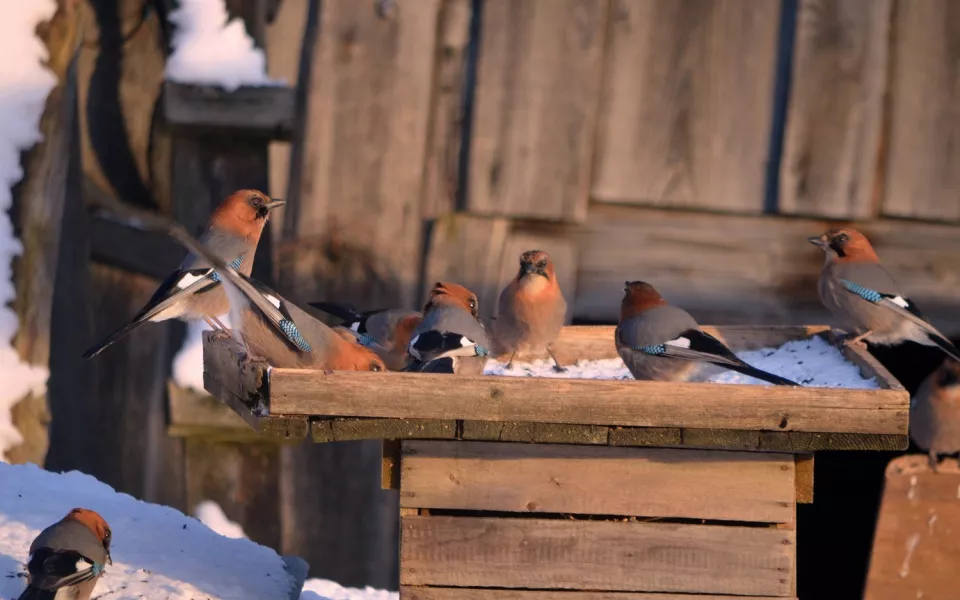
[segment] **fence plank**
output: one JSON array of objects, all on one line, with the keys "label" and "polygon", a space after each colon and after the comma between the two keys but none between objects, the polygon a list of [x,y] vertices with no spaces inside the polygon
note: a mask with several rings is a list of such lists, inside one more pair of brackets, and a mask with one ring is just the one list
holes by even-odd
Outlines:
[{"label": "fence plank", "polygon": [[[634,592],[592,592],[570,591],[520,590],[501,590],[477,588],[429,587],[409,586],[401,586],[400,597],[404,600],[690,600],[686,595]],[[692,600],[744,600],[744,596],[695,595]],[[775,598],[771,596],[752,596],[749,600],[798,600],[795,598]]]},{"label": "fence plank", "polygon": [[790,596],[795,550],[794,531],[770,528],[590,521],[420,516],[409,516],[401,518],[401,585],[442,585],[548,589],[553,588],[632,591],[661,591]]},{"label": "fence plank", "polygon": [[771,121],[780,2],[754,2],[750,0],[721,0],[710,2],[694,0],[614,0],[601,104],[598,147],[592,197],[606,201],[759,213],[763,206],[766,161]]},{"label": "fence plank", "polygon": [[955,42],[957,32],[960,28],[960,4],[950,0],[926,0],[922,2],[898,2],[895,10],[892,53],[892,78],[890,84],[890,133],[883,212],[892,216],[955,221],[960,219],[960,197],[956,194],[960,184],[960,121],[957,117],[956,82],[956,66],[960,60],[960,47]]},{"label": "fence plank", "polygon": [[478,213],[569,221],[579,221],[585,218],[608,6],[607,0],[485,0],[483,10],[475,96],[469,172],[468,210]]},{"label": "fence plank", "polygon": [[881,179],[878,172],[883,122],[884,96],[886,89],[892,0],[802,0],[800,4],[793,62],[792,80],[783,155],[780,167],[780,212],[840,218],[873,218],[877,213]]}]

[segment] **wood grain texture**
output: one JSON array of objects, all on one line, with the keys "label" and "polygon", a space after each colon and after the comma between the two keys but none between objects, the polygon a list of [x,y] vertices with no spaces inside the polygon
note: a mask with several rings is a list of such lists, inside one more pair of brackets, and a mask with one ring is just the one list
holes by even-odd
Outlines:
[{"label": "wood grain texture", "polygon": [[890,434],[906,434],[908,394],[904,391],[819,388],[779,388],[772,390],[764,386],[701,383],[677,384],[670,382],[560,379],[532,382],[523,378],[487,376],[457,376],[455,389],[450,388],[450,376],[418,373],[327,372],[289,369],[270,370],[270,411],[272,415],[333,415],[349,417],[373,417],[482,420],[491,421],[548,421],[558,423],[655,427],[692,427],[724,429]]},{"label": "wood grain texture", "polygon": [[590,170],[599,95],[608,4],[607,0],[490,0],[484,1],[474,101],[467,207],[470,212],[563,221],[580,221],[585,217],[589,190]]},{"label": "wood grain texture", "polygon": [[228,406],[213,396],[190,389],[177,386],[174,381],[168,381],[167,388],[168,423],[167,434],[174,437],[202,437],[210,439],[241,441],[254,441],[260,439],[259,434],[248,425],[244,419]]},{"label": "wood grain texture", "polygon": [[[557,591],[535,590],[502,590],[474,588],[400,586],[400,596],[402,600],[606,600],[685,600],[684,595],[652,593],[611,592]],[[699,594],[693,597],[697,600],[742,600],[743,596],[724,596]],[[796,600],[796,598],[775,598],[771,596],[750,596],[751,600]]]},{"label": "wood grain texture", "polygon": [[957,116],[960,100],[954,92],[960,61],[960,48],[955,43],[956,33],[960,28],[960,5],[950,0],[926,0],[922,2],[897,2],[894,14],[889,119],[889,148],[887,157],[883,213],[891,216],[954,221],[960,220],[960,199],[956,194],[960,181],[960,120]]},{"label": "wood grain texture", "polygon": [[790,582],[794,571],[795,533],[773,528],[730,527],[622,522],[410,516],[401,519],[401,585],[434,585],[553,589],[582,589],[628,591],[654,591],[791,596]]},{"label": "wood grain texture", "polygon": [[[795,515],[794,457],[780,454],[677,450],[463,442],[404,441],[402,445],[400,504],[406,507],[533,513],[556,513],[660,517],[772,523],[794,523]],[[711,490],[707,496],[699,490]]]},{"label": "wood grain texture", "polygon": [[384,305],[413,307],[418,293],[422,246],[421,198],[425,155],[428,140],[439,0],[397,3],[395,13],[382,19],[368,2],[324,2],[314,47],[308,49],[309,77],[299,84],[309,88],[301,134],[291,151],[302,158],[296,176],[291,172],[290,202],[284,209],[284,226],[279,258],[281,287],[292,301],[306,302],[332,297],[355,303],[361,297],[374,309]]},{"label": "wood grain texture", "polygon": [[164,120],[175,130],[183,134],[196,135],[206,133],[264,138],[272,140],[289,140],[294,126],[295,116],[295,89],[285,86],[244,86],[229,92],[219,87],[207,86],[164,81],[161,97]]},{"label": "wood grain texture", "polygon": [[796,462],[795,470],[796,492],[796,502],[806,504],[814,503],[814,454],[804,454],[795,456]]},{"label": "wood grain texture", "polygon": [[783,154],[780,166],[779,212],[787,214],[800,214],[826,217],[867,219],[875,217],[878,210],[881,178],[878,172],[884,121],[884,95],[886,91],[892,0],[800,0]]},{"label": "wood grain texture", "polygon": [[320,442],[345,441],[367,439],[399,440],[404,439],[455,439],[457,430],[457,422],[453,420],[397,419],[352,419],[336,418],[331,419],[314,420],[311,424],[312,441]]},{"label": "wood grain texture", "polygon": [[864,596],[865,600],[891,600],[903,598],[945,599],[955,597],[960,581],[956,566],[960,560],[960,502],[957,497],[960,486],[960,473],[955,464],[934,474],[927,465],[927,456],[907,455],[896,459],[888,465]]},{"label": "wood grain texture", "polygon": [[[602,322],[617,321],[624,280],[644,279],[654,284],[670,302],[684,308],[702,323],[755,324],[823,323],[836,324],[817,296],[816,283],[823,261],[822,252],[805,241],[810,236],[819,235],[832,226],[827,220],[723,215],[592,204],[586,224],[577,232],[579,255],[575,317]],[[882,220],[852,223],[870,239],[884,264],[901,287],[942,332],[949,336],[960,333],[960,314],[956,310],[956,282],[960,280],[960,229],[954,226],[905,221]]]},{"label": "wood grain texture", "polygon": [[611,23],[601,105],[595,177],[591,197],[605,201],[680,207],[699,207],[725,211],[760,212],[763,206],[764,182],[772,109],[780,3],[743,0],[700,1],[614,0],[611,10]]}]

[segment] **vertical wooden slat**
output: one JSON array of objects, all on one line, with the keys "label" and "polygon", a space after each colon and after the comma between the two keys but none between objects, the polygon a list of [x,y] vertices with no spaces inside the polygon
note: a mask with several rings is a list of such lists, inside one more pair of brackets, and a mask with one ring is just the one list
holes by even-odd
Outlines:
[{"label": "vertical wooden slat", "polygon": [[956,93],[956,83],[960,70],[960,46],[957,34],[960,29],[960,4],[952,0],[925,0],[919,1],[897,1],[894,17],[890,93],[890,131],[883,213],[892,216],[955,221],[960,219],[960,197],[956,192],[960,186],[960,97]]},{"label": "vertical wooden slat", "polygon": [[870,218],[876,215],[880,180],[878,172],[883,122],[884,96],[887,81],[889,40],[892,0],[802,0],[800,4],[783,159],[780,166],[780,212],[840,218]]},{"label": "vertical wooden slat", "polygon": [[602,96],[593,198],[604,201],[757,213],[762,211],[768,143],[771,125],[780,1],[722,0],[707,2],[693,0],[613,0]]},{"label": "vertical wooden slat", "polygon": [[471,212],[564,221],[580,221],[585,217],[608,6],[607,0],[484,0],[469,167],[468,208]]}]

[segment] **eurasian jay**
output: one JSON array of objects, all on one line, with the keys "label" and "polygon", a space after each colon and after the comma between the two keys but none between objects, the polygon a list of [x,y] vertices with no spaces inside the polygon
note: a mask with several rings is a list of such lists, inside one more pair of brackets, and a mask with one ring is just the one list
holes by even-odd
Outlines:
[{"label": "eurasian jay", "polygon": [[520,267],[516,276],[503,290],[499,298],[498,313],[492,325],[494,352],[497,356],[511,355],[507,366],[511,369],[514,358],[532,352],[548,352],[554,362],[554,369],[559,372],[565,371],[556,359],[551,346],[556,340],[564,324],[567,305],[559,286],[552,261],[547,252],[532,250],[522,254],[519,259]]},{"label": "eurasian jay", "polygon": [[74,508],[61,520],[43,530],[31,544],[27,563],[28,585],[18,600],[89,600],[98,580],[107,564],[112,562],[110,555],[111,531],[105,520],[96,512],[82,508]]},{"label": "eurasian jay", "polygon": [[936,471],[938,463],[938,455],[960,453],[960,362],[948,359],[923,382],[913,399],[910,415],[910,437],[919,448],[929,453],[931,467]]},{"label": "eurasian jay", "polygon": [[405,370],[409,371],[477,375],[482,374],[489,352],[490,346],[486,331],[477,317],[478,303],[476,295],[460,285],[451,283],[436,283],[431,291],[423,312],[423,319],[416,329],[407,350],[414,361]]},{"label": "eurasian jay", "polygon": [[[229,310],[227,297],[219,284],[219,278],[209,261],[191,252],[176,270],[167,277],[132,321],[85,352],[84,357],[89,359],[147,322],[158,322],[175,318],[185,320],[203,319],[215,330],[226,330],[217,318]],[[203,243],[241,273],[250,275],[256,250],[264,227],[273,209],[284,204],[284,200],[275,200],[257,190],[240,190],[227,197],[213,213],[201,238]]]},{"label": "eurasian jay", "polygon": [[845,343],[857,343],[864,339],[878,345],[896,345],[906,341],[937,347],[955,360],[960,360],[960,351],[924,318],[914,303],[901,294],[895,281],[881,265],[878,256],[865,236],[851,227],[831,230],[818,237],[808,238],[809,242],[821,248],[825,254],[825,262],[820,275],[818,289],[821,300],[828,309],[853,335]]},{"label": "eurasian jay", "polygon": [[315,302],[309,304],[342,320],[342,326],[354,332],[359,337],[361,344],[371,346],[378,354],[390,370],[399,370],[408,365],[410,359],[407,349],[414,331],[422,319],[422,313],[405,309],[383,309],[364,312],[358,312],[354,307],[344,304],[324,302]]},{"label": "eurasian jay", "polygon": [[372,350],[361,345],[352,331],[344,330],[342,335],[286,300],[265,285],[236,270],[206,246],[196,240],[181,226],[155,216],[143,217],[147,224],[164,230],[191,251],[209,262],[215,271],[228,299],[230,316],[234,328],[229,332],[246,350],[246,362],[262,361],[279,368],[299,368],[376,371],[386,370],[383,362]]},{"label": "eurasian jay", "polygon": [[741,360],[719,340],[701,331],[694,318],[682,309],[669,305],[651,284],[640,281],[629,282],[625,283],[625,295],[622,301],[619,326],[615,329],[615,341],[618,352],[635,379],[679,382],[701,380],[710,374],[711,365],[735,371],[777,385],[799,385],[784,378],[753,367]]}]

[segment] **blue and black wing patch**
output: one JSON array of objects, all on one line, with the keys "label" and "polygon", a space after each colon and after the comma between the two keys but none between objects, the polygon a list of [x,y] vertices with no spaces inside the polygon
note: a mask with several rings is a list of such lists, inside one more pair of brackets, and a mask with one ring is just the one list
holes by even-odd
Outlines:
[{"label": "blue and black wing patch", "polygon": [[81,583],[97,577],[103,570],[103,566],[75,551],[69,550],[55,551],[48,548],[40,548],[32,554],[27,566],[30,576],[32,586],[44,590],[54,591]]},{"label": "blue and black wing patch", "polygon": [[428,361],[443,356],[487,356],[489,352],[487,348],[474,342],[462,334],[430,330],[416,335],[411,341],[409,347],[409,354],[419,361]]},{"label": "blue and black wing patch", "polygon": [[303,352],[311,352],[312,348],[297,327],[287,307],[286,302],[275,292],[265,285],[253,279],[239,274],[243,279],[252,286],[262,299],[266,300],[266,304],[262,303],[256,304],[266,318],[283,334],[289,344]]}]

